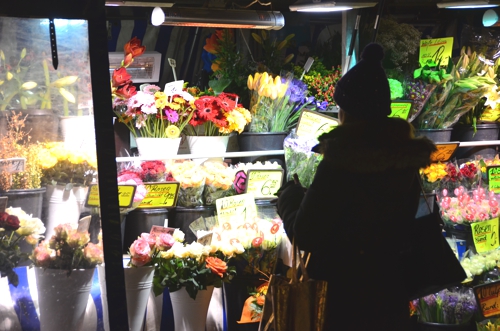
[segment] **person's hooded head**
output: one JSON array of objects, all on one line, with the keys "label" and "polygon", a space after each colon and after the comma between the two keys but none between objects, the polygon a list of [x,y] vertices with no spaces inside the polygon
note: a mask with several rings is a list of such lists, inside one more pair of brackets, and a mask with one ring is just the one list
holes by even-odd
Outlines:
[{"label": "person's hooded head", "polygon": [[335,87],[334,99],[338,106],[345,112],[353,117],[366,120],[379,119],[387,117],[391,112],[391,104],[389,83],[381,62],[384,56],[384,52],[382,46],[376,43],[370,43],[363,50],[361,56],[361,60],[346,73],[342,77],[337,83]]}]

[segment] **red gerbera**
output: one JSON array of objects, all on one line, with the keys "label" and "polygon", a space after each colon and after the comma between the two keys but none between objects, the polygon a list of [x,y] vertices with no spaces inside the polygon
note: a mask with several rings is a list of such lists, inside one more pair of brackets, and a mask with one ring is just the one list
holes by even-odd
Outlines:
[{"label": "red gerbera", "polygon": [[221,93],[219,96],[219,101],[222,108],[227,112],[231,111],[236,107],[238,99],[238,95],[231,93]]},{"label": "red gerbera", "polygon": [[197,109],[197,113],[200,118],[206,120],[213,121],[213,119],[219,115],[220,105],[216,97],[210,96],[203,96],[195,101],[195,105]]},{"label": "red gerbera", "polygon": [[221,115],[214,118],[211,120],[216,126],[220,128],[222,127],[226,127],[228,126],[228,122],[225,116],[221,113],[219,114]]},{"label": "red gerbera", "polygon": [[196,126],[201,125],[206,122],[204,121],[206,120],[201,119],[197,112],[194,112],[192,117],[189,122],[189,124],[192,126]]}]

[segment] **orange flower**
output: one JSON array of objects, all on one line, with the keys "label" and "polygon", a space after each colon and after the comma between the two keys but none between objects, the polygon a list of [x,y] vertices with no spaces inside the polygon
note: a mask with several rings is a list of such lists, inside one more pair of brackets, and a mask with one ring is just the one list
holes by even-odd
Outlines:
[{"label": "orange flower", "polygon": [[141,55],[145,52],[146,48],[145,46],[141,46],[141,41],[137,37],[133,37],[130,41],[126,43],[124,47],[124,51],[125,55],[131,53],[133,58],[137,57]]},{"label": "orange flower", "polygon": [[212,257],[207,257],[206,262],[206,267],[210,269],[212,272],[222,278],[224,277],[224,274],[227,270],[227,263],[218,258]]},{"label": "orange flower", "polygon": [[210,37],[206,39],[206,43],[203,48],[203,49],[212,54],[216,54],[218,53],[217,50],[218,46],[217,35],[213,33]]}]

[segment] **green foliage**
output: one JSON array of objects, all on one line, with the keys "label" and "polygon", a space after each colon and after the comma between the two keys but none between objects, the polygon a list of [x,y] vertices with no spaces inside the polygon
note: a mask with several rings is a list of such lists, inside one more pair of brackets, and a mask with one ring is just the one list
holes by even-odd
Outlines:
[{"label": "green foliage", "polygon": [[252,37],[255,42],[261,46],[260,52],[256,55],[258,64],[257,72],[268,72],[269,74],[280,75],[281,71],[291,69],[291,61],[295,55],[292,54],[286,55],[286,49],[294,45],[293,38],[296,36],[293,34],[289,34],[281,41],[271,36],[271,32],[265,30],[261,30],[260,35],[256,33],[252,33]]}]

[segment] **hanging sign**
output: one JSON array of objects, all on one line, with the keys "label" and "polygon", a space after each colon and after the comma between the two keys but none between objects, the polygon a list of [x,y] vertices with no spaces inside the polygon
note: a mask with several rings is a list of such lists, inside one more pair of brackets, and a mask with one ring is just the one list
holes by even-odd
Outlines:
[{"label": "hanging sign", "polygon": [[391,103],[391,113],[388,117],[396,117],[401,118],[405,120],[407,120],[409,116],[413,103],[413,101],[394,101],[392,102]]},{"label": "hanging sign", "polygon": [[472,236],[473,240],[477,253],[481,253],[490,251],[495,249],[500,246],[499,239],[499,217],[493,219],[485,221],[474,223],[471,224]]},{"label": "hanging sign", "polygon": [[446,162],[451,159],[452,156],[455,151],[458,147],[460,143],[461,142],[450,142],[448,143],[442,143],[436,144],[437,150],[431,154],[430,159],[431,157],[431,162]]},{"label": "hanging sign", "polygon": [[[118,185],[118,191],[119,207],[123,208],[127,208],[131,206],[133,202],[133,199],[135,194],[136,186],[134,185]],[[91,184],[89,187],[88,193],[86,201],[86,207],[99,207],[100,204],[98,184]]]},{"label": "hanging sign", "polygon": [[216,204],[217,216],[219,224],[227,228],[228,225],[230,229],[230,223],[233,219],[237,219],[244,222],[251,221],[256,217],[256,206],[254,196],[251,194],[246,193],[218,199],[216,200]]},{"label": "hanging sign", "polygon": [[0,159],[0,172],[4,172],[13,173],[25,171],[25,165],[26,159],[24,158],[9,158],[7,159]]},{"label": "hanging sign", "polygon": [[452,55],[453,43],[453,37],[446,37],[448,38],[426,39],[420,39],[419,60],[420,64],[423,68],[429,61],[431,61],[437,64],[440,60],[440,66],[447,66],[448,62]]},{"label": "hanging sign", "polygon": [[496,193],[500,193],[500,166],[488,166],[486,171],[487,175],[488,181],[489,190],[494,192]]},{"label": "hanging sign", "polygon": [[174,207],[176,206],[180,183],[178,182],[158,182],[156,183],[146,183],[144,184],[147,190],[147,193],[145,197],[142,201],[138,208],[163,208]]},{"label": "hanging sign", "polygon": [[301,137],[313,137],[317,138],[322,134],[330,131],[340,123],[337,119],[327,115],[321,114],[319,112],[308,110],[303,110],[301,114],[297,125],[296,134]]},{"label": "hanging sign", "polygon": [[248,170],[246,186],[245,193],[252,193],[254,196],[254,198],[261,199],[272,199],[276,198],[276,193],[281,186],[283,178],[283,169],[268,169],[264,170]]},{"label": "hanging sign", "polygon": [[473,287],[473,289],[479,309],[482,315],[485,319],[491,317],[500,315],[500,281],[496,281],[484,284]]}]

